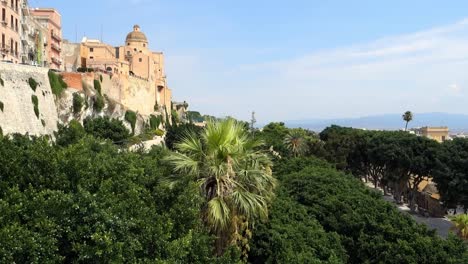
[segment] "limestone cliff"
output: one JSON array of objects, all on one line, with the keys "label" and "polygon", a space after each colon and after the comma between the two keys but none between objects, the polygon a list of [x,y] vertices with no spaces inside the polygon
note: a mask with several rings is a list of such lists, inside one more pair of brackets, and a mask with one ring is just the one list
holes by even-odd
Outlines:
[{"label": "limestone cliff", "polygon": [[[52,135],[57,129],[57,124],[67,124],[72,120],[76,120],[82,123],[85,118],[90,117],[107,116],[121,120],[130,131],[132,126],[125,120],[125,111],[132,111],[136,112],[135,134],[140,134],[149,123],[150,115],[160,115],[165,118],[161,111],[154,111],[154,95],[148,95],[145,87],[140,86],[138,80],[131,80],[133,90],[123,98],[119,93],[122,80],[105,74],[83,73],[64,73],[64,80],[70,86],[57,97],[52,92],[48,76],[48,69],[44,68],[4,63],[0,63],[0,127],[3,134],[16,133],[34,135]],[[134,104],[143,104],[144,111],[143,115],[131,108],[123,105],[122,101]],[[80,109],[74,109],[73,102],[74,95],[80,97],[82,102]],[[97,108],[96,103],[98,96],[102,101],[102,109]],[[93,86],[99,81],[100,90]],[[134,99],[128,98],[129,94],[134,94]],[[138,87],[145,91],[137,92]]]},{"label": "limestone cliff", "polygon": [[[4,82],[2,86],[0,82],[0,105],[3,105],[3,110],[0,108],[0,126],[4,134],[17,133],[35,135],[51,135],[57,128],[58,116],[47,74],[48,69],[30,66],[19,65],[4,63],[0,63],[0,76]],[[29,82],[38,83],[34,91]],[[37,110],[35,110],[35,105],[33,97],[37,99]]]}]

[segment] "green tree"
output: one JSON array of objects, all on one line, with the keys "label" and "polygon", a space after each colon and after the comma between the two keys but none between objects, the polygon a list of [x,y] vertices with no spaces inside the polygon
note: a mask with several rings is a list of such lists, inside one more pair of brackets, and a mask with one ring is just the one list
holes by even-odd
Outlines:
[{"label": "green tree", "polygon": [[299,129],[293,129],[289,131],[284,140],[284,143],[288,149],[292,152],[293,156],[296,157],[305,153],[307,149],[307,145],[304,131],[303,131]]},{"label": "green tree", "polygon": [[106,139],[110,140],[116,144],[124,144],[131,136],[128,130],[120,120],[116,119],[111,119],[106,116],[105,117],[91,118],[87,118],[83,121],[85,132],[97,138]]},{"label": "green tree", "polygon": [[247,238],[242,236],[241,232],[247,231],[241,227],[246,223],[250,224],[256,219],[266,219],[268,210],[267,206],[275,186],[275,180],[271,175],[269,158],[262,152],[256,150],[260,143],[250,138],[243,126],[232,119],[227,119],[220,122],[209,122],[202,133],[200,138],[192,134],[184,137],[181,142],[176,144],[177,152],[173,152],[165,159],[173,165],[175,172],[189,174],[198,182],[201,189],[201,193],[206,202],[202,211],[203,218],[212,233],[216,235],[216,251],[219,256],[228,246]]},{"label": "green tree", "polygon": [[413,115],[411,111],[406,111],[402,116],[403,120],[406,122],[405,127],[405,131],[407,131],[408,123],[413,120]]}]

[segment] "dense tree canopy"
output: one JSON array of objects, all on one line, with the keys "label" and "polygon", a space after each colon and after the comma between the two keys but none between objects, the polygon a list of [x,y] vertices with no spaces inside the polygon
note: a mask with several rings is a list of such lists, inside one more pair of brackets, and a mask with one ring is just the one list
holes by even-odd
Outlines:
[{"label": "dense tree canopy", "polygon": [[205,230],[200,220],[199,209],[202,201],[195,182],[186,181],[170,188],[159,182],[161,176],[168,173],[168,169],[160,160],[164,153],[162,149],[155,149],[147,154],[120,151],[114,146],[89,137],[85,137],[66,147],[55,146],[45,138],[30,140],[25,137],[16,136],[11,140],[4,138],[0,140],[0,207],[2,213],[0,217],[0,263],[46,263],[53,262],[110,263],[120,262],[133,263],[140,262],[173,263],[212,263],[218,261],[225,263],[232,263],[228,256],[219,259],[213,257],[213,239]]}]

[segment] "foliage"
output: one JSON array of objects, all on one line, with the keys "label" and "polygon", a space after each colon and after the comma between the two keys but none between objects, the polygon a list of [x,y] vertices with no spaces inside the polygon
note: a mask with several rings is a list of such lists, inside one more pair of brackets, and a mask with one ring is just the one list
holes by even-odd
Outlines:
[{"label": "foliage", "polygon": [[160,125],[162,122],[162,116],[158,115],[159,116],[151,115],[150,116],[149,122],[150,124],[150,128],[153,129],[158,129]]},{"label": "foliage", "polygon": [[285,136],[284,143],[294,156],[296,157],[305,153],[306,152],[306,148],[307,146],[305,140],[305,132],[302,130],[298,129],[294,129],[289,131],[287,135]]},{"label": "foliage", "polygon": [[4,85],[4,81],[2,77],[0,77],[0,84],[3,88]]},{"label": "foliage", "polygon": [[154,110],[155,112],[159,110],[159,107],[157,102],[155,102],[154,106]]},{"label": "foliage", "polygon": [[413,115],[411,111],[407,111],[402,115],[402,119],[406,122],[405,127],[405,132],[407,129],[408,123],[413,120]]},{"label": "foliage", "polygon": [[160,129],[156,129],[154,133],[155,133],[156,136],[162,137],[163,136],[165,132],[164,131]]},{"label": "foliage", "polygon": [[191,122],[203,122],[204,120],[203,116],[199,113],[201,112],[193,111],[187,111],[186,115],[188,120]]},{"label": "foliage", "polygon": [[103,81],[103,75],[101,74],[100,73],[99,77],[101,84]]},{"label": "foliage", "polygon": [[260,143],[250,138],[243,126],[232,119],[227,119],[220,122],[209,122],[200,137],[193,133],[189,134],[182,138],[181,142],[175,145],[177,152],[172,152],[166,159],[173,167],[175,172],[190,176],[199,184],[204,202],[202,214],[205,222],[210,231],[217,236],[216,244],[217,254],[221,255],[230,244],[237,244],[245,256],[248,251],[248,241],[251,226],[257,219],[266,219],[268,214],[267,205],[272,196],[275,185],[275,180],[271,174],[271,164],[267,155],[260,151],[256,150]]},{"label": "foliage", "polygon": [[454,223],[456,228],[458,229],[459,236],[464,239],[467,239],[468,241],[468,214],[461,214],[456,216],[451,219]]},{"label": "foliage", "polygon": [[187,124],[181,124],[177,126],[170,126],[166,128],[166,132],[165,143],[167,147],[171,150],[175,150],[175,145],[181,141],[183,137],[189,134],[197,134],[197,135],[201,134],[202,130],[203,129],[199,127],[189,123]]},{"label": "foliage", "polygon": [[135,132],[135,128],[137,117],[136,113],[130,110],[127,110],[124,117],[127,122],[131,125],[132,133],[133,135]]},{"label": "foliage", "polygon": [[83,121],[85,132],[97,138],[105,139],[109,139],[114,143],[120,145],[124,144],[126,140],[130,138],[130,133],[121,121],[116,119],[111,119],[107,116],[103,117],[99,117],[93,119],[88,117]]},{"label": "foliage", "polygon": [[280,153],[281,156],[285,156],[288,152],[287,148],[284,144],[284,140],[289,131],[283,122],[275,123],[277,122],[272,122],[264,127],[260,133],[256,133],[256,137],[264,141],[267,147],[273,147],[274,150]]},{"label": "foliage", "polygon": [[94,104],[93,105],[94,110],[97,112],[101,112],[105,105],[104,97],[100,94],[96,94],[93,99]]},{"label": "foliage", "polygon": [[[346,253],[346,258],[339,254],[339,247],[335,247],[335,254],[338,258],[334,263],[344,262],[351,263],[462,263],[466,248],[460,240],[452,236],[445,240],[436,236],[434,231],[429,231],[425,226],[417,224],[408,216],[401,213],[392,205],[382,199],[380,194],[364,186],[360,181],[337,170],[319,160],[297,158],[283,161],[275,166],[275,174],[281,182],[278,197],[273,206],[278,202],[278,208],[287,207],[284,202],[288,202],[298,210],[304,210],[297,215],[293,209],[289,216],[292,222],[294,218],[317,220],[329,237],[333,238],[335,232],[339,237],[339,241]],[[296,257],[296,248],[289,247],[281,248],[291,242],[282,240],[278,234],[283,234],[285,238],[290,235],[301,241],[293,228],[289,228],[287,220],[277,222],[272,213],[271,222],[266,228],[258,227],[265,232],[259,232],[254,238],[251,257],[259,256],[266,260],[275,257],[287,259]],[[322,233],[320,239],[315,243],[323,243],[319,251],[311,249],[304,252],[321,252],[325,249],[329,250],[323,259],[330,255],[331,248],[327,245],[328,241],[322,231],[317,230],[318,234]],[[278,175],[276,172],[284,172],[293,168],[299,169],[287,174]],[[297,226],[305,221],[298,221]],[[297,246],[302,250],[302,244]],[[306,216],[300,215],[306,212]],[[286,199],[291,199],[293,203]]]},{"label": "foliage", "polygon": [[43,119],[41,119],[41,123],[44,128],[46,125],[46,121]]},{"label": "foliage", "polygon": [[60,96],[63,91],[67,88],[67,84],[64,82],[62,77],[51,70],[50,69],[48,73],[49,81],[52,91],[52,93],[56,95],[56,96]]},{"label": "foliage", "polygon": [[38,105],[39,101],[38,103],[38,97],[36,95],[32,95],[31,99],[33,104],[34,111],[37,118],[39,118],[39,114],[40,114]]},{"label": "foliage", "polygon": [[28,83],[32,90],[35,91],[36,91],[38,85],[39,85],[34,78],[30,77],[28,80]]},{"label": "foliage", "polygon": [[79,93],[73,93],[73,112],[76,114],[80,112],[83,106],[84,102],[84,100]]},{"label": "foliage", "polygon": [[232,251],[220,258],[213,257],[213,240],[205,230],[199,217],[199,208],[201,200],[195,183],[186,181],[169,188],[159,180],[168,170],[161,161],[166,152],[161,149],[155,149],[149,153],[133,153],[121,151],[111,144],[103,142],[87,137],[67,146],[56,146],[44,138],[36,138],[31,141],[26,137],[14,136],[11,140],[6,138],[0,139],[0,209],[2,213],[0,220],[0,263],[215,263],[234,263],[239,255]]},{"label": "foliage", "polygon": [[94,80],[94,88],[98,93],[98,94],[102,95],[101,86],[101,82],[100,84],[99,80]]},{"label": "foliage", "polygon": [[78,141],[85,137],[86,133],[86,132],[83,127],[78,121],[74,120],[73,120],[67,125],[59,125],[58,127],[58,131],[53,134],[55,134],[56,142],[57,145],[60,146],[66,147],[66,146],[78,143]]},{"label": "foliage", "polygon": [[1,100],[0,102],[0,109],[3,113],[4,109],[4,104]]},{"label": "foliage", "polygon": [[177,111],[173,109],[171,111],[171,117],[173,126],[174,124],[178,124],[180,123],[180,119]]},{"label": "foliage", "polygon": [[451,141],[446,141],[441,145],[437,165],[433,174],[434,180],[437,184],[437,187],[442,197],[442,199],[445,203],[453,208],[458,204],[462,204],[466,209],[468,206],[468,139],[457,138]]}]

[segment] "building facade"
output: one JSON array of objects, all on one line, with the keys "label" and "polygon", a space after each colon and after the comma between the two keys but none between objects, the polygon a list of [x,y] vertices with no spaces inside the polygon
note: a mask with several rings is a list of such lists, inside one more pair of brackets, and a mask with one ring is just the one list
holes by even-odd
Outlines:
[{"label": "building facade", "polygon": [[23,0],[2,0],[0,3],[2,9],[1,18],[1,52],[2,60],[14,63],[18,63],[21,61],[20,58],[21,47],[20,38],[20,23],[22,15],[21,15],[23,3]]},{"label": "building facade", "polygon": [[432,139],[433,139],[439,142],[444,142],[444,141],[449,139],[449,128],[447,127],[423,127],[416,130],[416,134]]},{"label": "building facade", "polygon": [[20,32],[21,46],[21,63],[26,64],[40,66],[45,66],[44,62],[47,60],[46,52],[45,48],[47,43],[46,39],[47,35],[47,29],[38,22],[32,15],[29,8],[28,2],[24,0],[22,6],[21,28]]},{"label": "building facade", "polygon": [[[130,33],[127,33],[124,46],[113,47],[98,40],[83,38],[80,48],[80,67],[85,68],[92,68],[97,71],[110,73],[118,75],[122,79],[137,79],[148,84],[147,94],[153,97],[154,111],[167,111],[170,115],[172,94],[170,89],[168,88],[164,68],[164,53],[149,50],[149,43],[147,38],[138,25],[135,25]],[[134,109],[140,109],[142,113],[148,113],[148,109],[144,110],[138,107],[138,100],[133,100],[138,96],[128,96],[122,95],[120,98],[121,102]],[[67,66],[74,59],[65,58]],[[129,98],[128,102],[123,98]]]},{"label": "building facade", "polygon": [[45,46],[45,52],[44,65],[52,69],[61,70],[63,69],[63,63],[61,54],[62,48],[62,35],[61,20],[61,16],[57,10],[50,8],[36,8],[29,11],[34,18],[42,27],[46,29]]}]

